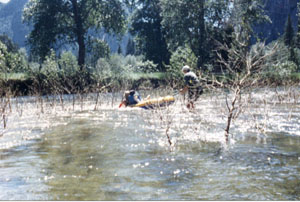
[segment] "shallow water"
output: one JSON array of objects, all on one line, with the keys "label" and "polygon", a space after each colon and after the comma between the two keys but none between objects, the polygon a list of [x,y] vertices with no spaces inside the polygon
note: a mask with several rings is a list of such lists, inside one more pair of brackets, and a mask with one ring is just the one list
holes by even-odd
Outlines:
[{"label": "shallow water", "polygon": [[[262,91],[252,96],[251,104],[232,125],[230,143],[225,143],[224,132],[226,120],[223,94],[219,96],[205,94],[197,103],[197,110],[190,112],[184,107],[182,97],[176,96],[176,102],[167,108],[152,110],[134,109],[130,108],[122,109],[117,108],[120,95],[104,94],[99,97],[100,102],[95,109],[95,95],[90,95],[81,103],[77,102],[73,106],[72,97],[66,97],[63,106],[57,102],[54,104],[52,97],[43,101],[43,113],[41,113],[41,104],[35,102],[35,98],[19,98],[12,101],[12,111],[7,117],[7,129],[0,128],[0,200],[300,200],[300,106],[298,100],[277,102],[274,93]],[[262,105],[264,96],[269,101]],[[172,144],[168,144],[168,135]]]}]

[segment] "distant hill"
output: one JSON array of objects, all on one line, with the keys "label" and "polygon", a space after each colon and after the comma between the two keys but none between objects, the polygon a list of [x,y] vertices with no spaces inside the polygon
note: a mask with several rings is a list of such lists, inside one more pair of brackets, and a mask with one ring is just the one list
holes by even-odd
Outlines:
[{"label": "distant hill", "polygon": [[1,4],[0,7],[0,34],[6,33],[9,37],[11,37],[14,42],[21,46],[21,47],[25,45],[25,37],[29,32],[29,28],[25,25],[22,22],[22,14],[24,6],[28,1],[29,0],[11,0],[11,1],[5,4]]},{"label": "distant hill", "polygon": [[291,17],[295,32],[297,29],[297,15],[296,17],[297,9],[297,0],[264,0],[264,5],[266,14],[269,16],[272,21],[272,24],[265,24],[255,27],[255,31],[260,37],[264,39],[268,42],[275,40],[284,33],[285,27],[289,13]]}]

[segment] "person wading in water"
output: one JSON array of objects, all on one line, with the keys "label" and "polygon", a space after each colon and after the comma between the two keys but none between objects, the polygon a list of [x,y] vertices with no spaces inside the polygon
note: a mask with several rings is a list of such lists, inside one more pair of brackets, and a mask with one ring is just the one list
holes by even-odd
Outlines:
[{"label": "person wading in water", "polygon": [[180,93],[184,95],[188,90],[188,101],[187,108],[189,109],[193,109],[195,108],[195,104],[194,104],[203,92],[203,90],[201,86],[198,78],[195,73],[191,71],[189,66],[188,65],[184,65],[182,69],[182,73],[184,74],[184,79],[185,85],[183,89],[180,89]]}]

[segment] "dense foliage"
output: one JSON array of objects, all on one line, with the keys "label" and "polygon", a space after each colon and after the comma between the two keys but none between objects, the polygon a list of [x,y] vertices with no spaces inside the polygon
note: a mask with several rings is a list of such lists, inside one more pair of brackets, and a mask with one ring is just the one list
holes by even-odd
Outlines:
[{"label": "dense foliage", "polygon": [[164,71],[164,64],[168,64],[169,58],[170,58],[170,54],[167,48],[166,40],[164,31],[162,25],[161,9],[159,0],[139,0],[136,4],[137,8],[133,14],[132,18],[132,22],[130,32],[134,35],[136,35],[136,42],[140,53],[144,54],[147,59],[152,61],[157,64],[158,64],[159,70]]},{"label": "dense foliage", "polygon": [[[222,1],[210,0],[197,1],[173,0],[113,0],[109,1],[101,0],[30,0],[26,5],[23,16],[24,22],[33,27],[28,37],[28,50],[16,46],[8,36],[4,35],[0,36],[0,55],[1,83],[18,76],[27,82],[19,90],[26,89],[32,92],[41,93],[71,93],[85,91],[94,91],[101,86],[111,89],[138,87],[142,79],[153,82],[167,82],[173,86],[181,86],[182,78],[181,67],[188,64],[198,75],[211,76],[225,74],[231,79],[235,73],[240,75],[247,70],[249,64],[245,58],[250,57],[256,47],[267,50],[276,47],[276,52],[264,59],[264,64],[260,64],[260,70],[259,79],[277,82],[294,79],[300,69],[300,3],[298,3],[298,23],[296,27],[292,24],[291,17],[286,17],[285,33],[272,43],[264,44],[265,38],[255,31],[255,27],[262,24],[272,23],[264,9],[262,0],[226,0]],[[120,39],[117,54],[112,52],[105,36],[114,35],[119,39],[122,33],[127,33],[126,39],[127,47],[122,49]]]},{"label": "dense foliage", "polygon": [[1,35],[3,36],[0,36],[0,70],[2,74],[13,73],[17,73],[26,71],[27,66],[26,59],[26,53],[24,53],[23,48],[19,50],[15,44],[5,35]]},{"label": "dense foliage", "polygon": [[26,6],[24,10],[24,21],[33,24],[33,29],[29,36],[29,42],[32,52],[44,59],[51,49],[57,49],[62,44],[66,43],[70,44],[75,43],[78,47],[78,63],[81,68],[85,65],[86,45],[89,31],[94,30],[99,30],[103,28],[109,32],[120,33],[124,25],[123,8],[118,0],[105,1],[89,0],[70,0],[66,1],[60,0],[31,0]]}]

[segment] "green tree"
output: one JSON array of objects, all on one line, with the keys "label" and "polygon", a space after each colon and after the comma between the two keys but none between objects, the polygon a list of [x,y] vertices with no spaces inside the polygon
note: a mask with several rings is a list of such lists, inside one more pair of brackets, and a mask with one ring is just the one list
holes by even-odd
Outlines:
[{"label": "green tree", "polygon": [[0,41],[4,44],[6,45],[7,49],[8,52],[12,52],[16,53],[18,50],[19,49],[17,45],[5,34],[1,35],[0,36]]},{"label": "green tree", "polygon": [[29,36],[28,41],[31,47],[32,53],[39,55],[43,59],[47,56],[52,48],[56,49],[65,44],[75,44],[78,48],[78,63],[82,71],[85,63],[86,47],[88,31],[97,30],[104,28],[106,32],[121,33],[123,29],[125,20],[124,19],[124,11],[121,2],[118,0],[109,0],[111,1],[100,0],[30,0],[26,5],[23,16],[25,22],[29,24],[33,23],[33,28]]},{"label": "green tree", "polygon": [[162,24],[165,31],[169,50],[173,52],[179,47],[188,44],[197,58],[197,68],[203,67],[204,64],[209,63],[212,58],[212,53],[215,48],[215,40],[222,40],[218,38],[223,35],[222,34],[228,23],[231,11],[230,7],[231,1],[229,0],[218,1],[214,0],[188,0],[190,1],[182,0],[175,0],[171,1],[167,0],[160,0],[162,9]]},{"label": "green tree", "polygon": [[8,53],[6,45],[0,41],[0,69],[1,73],[6,72],[7,72],[7,68],[8,70],[7,65],[6,58]]},{"label": "green tree", "polygon": [[95,67],[97,62],[99,58],[108,58],[110,53],[110,49],[107,43],[103,40],[102,40],[95,38],[91,38],[88,43],[87,48],[87,59],[88,63],[94,67]]},{"label": "green tree", "polygon": [[132,22],[130,32],[136,36],[136,51],[145,55],[146,59],[152,61],[157,64],[160,70],[164,71],[164,65],[169,63],[170,54],[168,50],[161,23],[162,19],[160,14],[161,12],[161,8],[158,0],[139,0],[136,4],[136,9],[134,13],[132,18]]},{"label": "green tree", "polygon": [[222,57],[226,62],[229,58],[228,51],[223,50],[221,47],[221,50],[218,46],[218,44],[222,44],[222,46],[225,46],[229,48],[229,49],[232,47],[235,36],[234,32],[234,28],[232,24],[229,24],[225,27],[221,29],[224,31],[216,32],[214,35],[214,37],[218,42],[216,46],[215,50],[218,50],[218,52],[214,52],[213,56],[213,60],[209,63],[211,64],[213,68],[212,70],[215,72],[222,72],[225,68],[226,70],[226,66],[219,62],[218,58],[218,54],[222,56]]},{"label": "green tree", "polygon": [[295,51],[294,47],[295,48],[294,40],[295,38],[294,30],[292,24],[291,17],[289,14],[288,17],[286,24],[284,35],[284,43],[288,48],[290,53],[289,60],[297,64],[298,63],[297,60]]},{"label": "green tree", "polygon": [[79,71],[79,67],[76,61],[76,57],[72,54],[73,53],[69,51],[67,52],[63,52],[60,56],[60,57],[57,61],[57,62],[59,66],[60,71],[64,78],[65,77],[75,77],[77,72]]},{"label": "green tree", "polygon": [[161,0],[162,12],[162,18],[163,16],[162,24],[166,32],[166,36],[168,41],[168,46],[173,53],[178,47],[188,44],[198,58],[198,67],[203,64],[207,55],[206,49],[206,43],[207,35],[205,25],[205,0],[191,0],[187,1],[183,0],[175,0],[171,1],[167,0]]},{"label": "green tree", "polygon": [[[234,27],[234,31],[231,38],[230,36],[228,40],[233,42],[231,44],[225,43],[227,49],[239,49],[240,55],[235,55],[236,59],[241,62],[244,61],[240,57],[247,54],[249,50],[254,39],[259,40],[254,31],[253,28],[257,25],[261,23],[265,23],[270,22],[269,17],[264,12],[262,4],[262,0],[235,0],[232,5],[232,12],[229,18],[229,23]],[[241,63],[230,68],[238,72],[242,72],[246,67],[247,63]],[[219,54],[223,52],[223,56],[226,55],[226,50],[225,52],[221,50]],[[230,59],[231,56],[224,58],[226,61],[226,58]],[[223,44],[220,45],[223,46]]]},{"label": "green tree", "polygon": [[197,65],[197,59],[193,52],[192,52],[191,48],[186,45],[186,46],[181,47],[183,46],[178,47],[176,51],[172,53],[170,60],[170,65],[167,66],[168,79],[171,81],[177,81],[178,83],[178,78],[182,78],[182,74],[181,70],[184,65],[189,65],[192,69],[196,69]]},{"label": "green tree", "polygon": [[28,64],[23,55],[18,51],[14,51],[7,47],[6,44],[5,44],[0,41],[0,73],[11,73],[24,72],[28,66]]},{"label": "green tree", "polygon": [[239,41],[243,42],[245,44],[244,48],[245,50],[243,51],[247,51],[250,47],[251,43],[251,38],[253,37],[257,38],[256,34],[254,32],[253,27],[258,24],[262,23],[266,23],[270,22],[270,18],[265,14],[262,3],[262,0],[236,0],[234,1],[233,10],[233,16],[231,19],[236,29],[236,33]]}]

